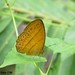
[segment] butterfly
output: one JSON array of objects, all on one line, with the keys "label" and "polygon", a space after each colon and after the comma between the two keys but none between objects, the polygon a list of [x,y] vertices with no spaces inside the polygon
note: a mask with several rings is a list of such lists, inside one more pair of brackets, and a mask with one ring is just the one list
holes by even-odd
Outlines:
[{"label": "butterfly", "polygon": [[16,41],[16,50],[21,53],[29,55],[38,55],[43,53],[44,52],[43,47],[44,49],[45,39],[45,28],[42,20],[41,19],[37,19],[33,21],[29,24],[27,26],[21,34],[19,35],[17,40]]}]

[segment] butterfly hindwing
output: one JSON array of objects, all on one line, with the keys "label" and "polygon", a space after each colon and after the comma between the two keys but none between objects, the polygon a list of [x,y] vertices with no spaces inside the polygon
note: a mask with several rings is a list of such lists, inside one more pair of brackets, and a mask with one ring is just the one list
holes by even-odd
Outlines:
[{"label": "butterfly hindwing", "polygon": [[42,53],[43,51],[43,49],[45,41],[45,30],[44,25],[42,21],[43,20],[38,19],[33,21],[24,29],[24,30],[19,36],[16,42],[16,48],[18,52],[25,53],[29,55],[38,55]]}]

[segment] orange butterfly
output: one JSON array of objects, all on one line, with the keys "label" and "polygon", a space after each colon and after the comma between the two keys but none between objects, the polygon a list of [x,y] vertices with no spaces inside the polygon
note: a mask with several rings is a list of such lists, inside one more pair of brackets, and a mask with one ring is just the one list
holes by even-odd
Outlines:
[{"label": "orange butterfly", "polygon": [[43,53],[43,49],[45,41],[45,28],[43,23],[42,20],[38,19],[33,21],[24,29],[24,30],[19,36],[16,42],[16,48],[18,52],[22,53],[26,53],[28,55],[38,55],[42,53]]}]

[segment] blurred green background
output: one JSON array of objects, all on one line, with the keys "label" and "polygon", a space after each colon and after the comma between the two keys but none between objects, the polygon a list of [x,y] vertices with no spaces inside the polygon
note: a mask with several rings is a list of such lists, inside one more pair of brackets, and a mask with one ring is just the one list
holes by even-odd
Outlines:
[{"label": "blurred green background", "polygon": [[[20,53],[20,56],[16,51],[14,47],[17,37],[15,33],[15,30],[14,25],[12,19],[11,13],[9,7],[7,5],[6,0],[0,0],[0,68],[4,67],[8,65],[11,65],[16,64],[16,71],[15,75],[41,75],[40,73],[33,63],[34,62],[39,62],[38,64],[40,68],[41,68],[43,72],[47,72],[46,71],[48,67],[52,56],[52,51],[54,54],[58,54],[56,55],[53,63],[52,70],[51,68],[48,75],[75,75],[75,1],[73,0],[7,0],[8,4],[11,6],[13,14],[15,18],[16,24],[18,28],[19,34],[21,33],[27,24],[34,20],[38,18],[42,19],[42,20],[44,23],[45,28],[46,32],[46,39],[45,46],[44,51],[45,49],[45,55],[44,53],[43,57],[37,56],[32,57],[30,56],[25,56],[25,58],[23,54],[22,57]],[[46,59],[48,60],[46,63]]]}]

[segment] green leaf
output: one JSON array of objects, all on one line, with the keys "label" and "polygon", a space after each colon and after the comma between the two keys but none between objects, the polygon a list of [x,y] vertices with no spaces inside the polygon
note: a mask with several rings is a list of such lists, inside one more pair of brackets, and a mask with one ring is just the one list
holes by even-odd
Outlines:
[{"label": "green leaf", "polygon": [[64,41],[70,44],[75,44],[75,25],[73,26],[71,26],[67,31],[65,36]]},{"label": "green leaf", "polygon": [[0,67],[0,68],[4,67],[8,65],[17,64],[23,64],[29,62],[46,62],[46,59],[42,57],[36,56],[30,56],[16,52],[16,49],[14,47],[7,55],[5,58],[4,62],[3,63]]},{"label": "green leaf", "polygon": [[[10,22],[9,23],[5,29],[4,29],[2,33],[0,33],[0,65],[3,63],[4,59],[7,54],[11,49],[14,45],[15,44],[16,36],[13,34],[15,30],[14,31],[14,26],[12,21]],[[21,21],[17,20],[16,21],[17,25],[19,25]]]},{"label": "green leaf", "polygon": [[54,38],[46,37],[45,46],[50,47],[50,46],[59,44],[63,41],[62,40],[58,38]]},{"label": "green leaf", "polygon": [[55,53],[65,53],[74,54],[75,52],[75,44],[70,45],[72,44],[68,44],[61,40],[57,38],[51,38],[47,37],[46,39],[45,46],[46,46]]},{"label": "green leaf", "polygon": [[4,0],[0,0],[0,10],[3,9],[5,2]]},{"label": "green leaf", "polygon": [[64,43],[64,42],[61,43],[57,45],[54,45],[50,47],[49,48],[53,50],[54,53],[65,53],[74,54],[75,52],[75,44],[72,45]]},{"label": "green leaf", "polygon": [[[70,24],[73,19],[74,19],[75,15],[69,12],[66,7],[65,3],[64,2],[66,1],[55,1],[49,0],[43,1],[37,0],[39,1],[32,0],[34,1],[30,0],[23,0],[19,1],[21,0],[16,0],[15,4],[14,4],[13,8],[18,10],[22,12],[26,12],[30,14],[38,16],[43,16],[41,17],[47,18],[53,20],[55,20],[59,22],[65,22],[69,24],[69,22]],[[68,1],[65,2],[68,3]]]},{"label": "green leaf", "polygon": [[[71,75],[72,64],[74,56],[75,55],[67,56],[70,54],[65,54],[67,53],[63,54],[59,54],[56,61],[54,62],[54,66],[52,70],[51,68],[49,75]],[[65,58],[65,59],[64,60],[64,58]],[[73,75],[74,75],[74,74],[73,73]]]},{"label": "green leaf", "polygon": [[65,34],[66,29],[67,25],[66,27],[67,24],[61,24],[51,23],[49,29],[48,27],[47,36],[50,37],[63,39]]},{"label": "green leaf", "polygon": [[16,0],[7,0],[8,3],[12,6],[13,6]]},{"label": "green leaf", "polygon": [[22,64],[18,64],[16,65],[16,69],[15,73],[16,71],[15,75],[18,75],[22,73],[22,74],[31,75],[35,75],[34,72],[36,68],[34,64],[35,63],[26,63]]},{"label": "green leaf", "polygon": [[74,75],[75,73],[75,55],[74,55],[72,64],[71,69],[70,75]]},{"label": "green leaf", "polygon": [[8,26],[11,21],[11,17],[5,16],[3,17],[2,15],[2,18],[0,20],[0,33]]}]

